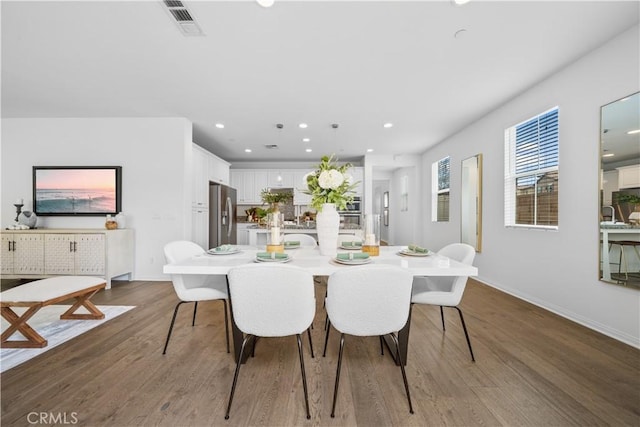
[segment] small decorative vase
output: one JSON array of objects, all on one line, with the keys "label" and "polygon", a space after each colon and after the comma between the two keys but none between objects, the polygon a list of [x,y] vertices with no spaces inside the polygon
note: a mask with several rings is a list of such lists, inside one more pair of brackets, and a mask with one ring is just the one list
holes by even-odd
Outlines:
[{"label": "small decorative vase", "polygon": [[322,205],[322,210],[316,214],[316,226],[320,252],[322,255],[335,256],[337,253],[337,242],[339,230],[340,218],[335,205],[331,203],[326,203]]},{"label": "small decorative vase", "polygon": [[30,211],[22,211],[18,216],[18,223],[26,226],[30,228],[35,228],[35,227],[37,223],[37,218],[36,214]]}]

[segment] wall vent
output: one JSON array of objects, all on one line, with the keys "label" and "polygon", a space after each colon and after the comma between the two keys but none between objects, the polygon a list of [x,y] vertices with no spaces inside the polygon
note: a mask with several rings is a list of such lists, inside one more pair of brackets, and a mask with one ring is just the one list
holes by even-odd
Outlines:
[{"label": "wall vent", "polygon": [[189,11],[183,2],[178,0],[164,0],[163,3],[166,9],[169,13],[172,19],[176,24],[181,32],[186,36],[203,36],[204,34],[202,30]]}]

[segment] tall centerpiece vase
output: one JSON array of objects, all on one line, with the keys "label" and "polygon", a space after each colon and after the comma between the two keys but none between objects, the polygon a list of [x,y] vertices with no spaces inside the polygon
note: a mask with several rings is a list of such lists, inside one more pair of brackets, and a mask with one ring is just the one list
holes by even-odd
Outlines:
[{"label": "tall centerpiece vase", "polygon": [[337,253],[337,242],[339,230],[340,218],[335,205],[331,203],[326,203],[322,205],[322,210],[316,214],[316,224],[317,234],[320,252],[322,255],[326,255],[334,257]]}]

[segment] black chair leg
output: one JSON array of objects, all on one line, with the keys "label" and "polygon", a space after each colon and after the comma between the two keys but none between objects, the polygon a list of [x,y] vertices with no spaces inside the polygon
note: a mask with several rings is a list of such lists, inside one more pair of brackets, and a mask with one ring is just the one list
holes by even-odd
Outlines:
[{"label": "black chair leg", "polygon": [[379,336],[380,346],[381,351],[381,355],[384,355],[384,351],[383,336]]},{"label": "black chair leg", "polygon": [[315,357],[314,354],[313,345],[311,335],[310,328],[307,329],[309,342],[310,348],[311,357],[313,358]]},{"label": "black chair leg", "polygon": [[458,310],[465,335],[468,346],[471,356],[473,362],[475,362],[475,360],[473,352],[465,322],[464,320],[462,311],[456,306],[455,309]]},{"label": "black chair leg", "polygon": [[228,319],[227,308],[227,304],[226,300],[222,300],[224,306],[225,324],[225,335],[226,341],[227,353],[230,353],[229,334]]},{"label": "black chair leg", "polygon": [[330,329],[330,321],[328,321],[328,324],[326,328],[326,333],[324,346],[323,357],[327,356],[326,355],[327,345],[329,337]]},{"label": "black chair leg", "polygon": [[410,413],[412,414],[414,413],[412,405],[408,383],[404,366],[404,362],[401,358],[399,348],[399,344],[397,338],[394,333],[389,334],[394,342],[396,349],[397,360],[399,360],[404,384],[407,397],[409,405]]},{"label": "black chair leg", "polygon": [[337,394],[339,386],[339,381],[341,369],[341,365],[344,346],[344,334],[341,334],[339,354],[336,377],[335,385],[334,390],[334,394],[332,407],[331,418],[335,418],[335,410],[337,399]]},{"label": "black chair leg", "polygon": [[232,403],[239,374],[240,367],[242,363],[244,350],[247,343],[252,337],[252,335],[247,335],[244,339],[241,347],[241,351],[237,362],[236,363],[236,368],[232,385],[232,387],[225,416],[225,419],[229,419],[229,414]]},{"label": "black chair leg", "polygon": [[443,331],[445,331],[445,324],[444,319],[443,306],[440,306],[440,310],[442,325]]},{"label": "black chair leg", "polygon": [[196,300],[195,302],[193,316],[192,323],[192,327],[195,326],[195,321],[197,309],[198,303]]},{"label": "black chair leg", "polygon": [[305,371],[303,353],[301,335],[296,334],[299,353],[300,362],[302,377],[305,401],[306,414],[306,418],[310,420],[310,414],[308,398],[308,393],[306,375]]},{"label": "black chair leg", "polygon": [[166,352],[168,345],[172,332],[173,327],[174,325],[178,310],[181,304],[185,303],[185,301],[180,301],[175,307],[173,315],[168,333],[162,355],[166,354]]}]

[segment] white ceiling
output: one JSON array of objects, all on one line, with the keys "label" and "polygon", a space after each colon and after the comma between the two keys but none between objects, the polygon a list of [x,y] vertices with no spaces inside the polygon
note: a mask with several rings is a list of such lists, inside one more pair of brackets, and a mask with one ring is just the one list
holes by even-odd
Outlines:
[{"label": "white ceiling", "polygon": [[[501,2],[475,1],[459,7],[448,1],[277,1],[268,10],[251,1],[184,1],[205,34],[201,37],[184,37],[161,2],[34,1],[2,1],[2,117],[185,117],[193,122],[193,141],[230,161],[317,160],[320,155],[334,152],[343,160],[357,160],[371,147],[378,154],[418,154],[630,27],[639,22],[639,1]],[[278,144],[279,150],[266,150],[264,144]],[[301,121],[310,124],[306,131],[296,127]],[[394,122],[394,128],[383,129],[384,122]],[[454,33],[465,28],[463,37],[455,38]],[[226,124],[223,130],[213,126],[219,122]]]}]

